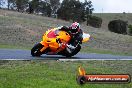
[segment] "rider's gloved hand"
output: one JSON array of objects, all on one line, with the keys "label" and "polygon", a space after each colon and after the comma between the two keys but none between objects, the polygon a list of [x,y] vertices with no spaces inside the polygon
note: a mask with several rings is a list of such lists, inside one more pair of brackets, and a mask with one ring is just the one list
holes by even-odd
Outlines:
[{"label": "rider's gloved hand", "polygon": [[76,47],[70,44],[67,44],[67,47],[71,49],[75,49]]},{"label": "rider's gloved hand", "polygon": [[82,41],[79,41],[79,44],[82,44]]},{"label": "rider's gloved hand", "polygon": [[67,44],[67,46],[66,50],[70,53],[72,53],[75,49],[76,47],[70,44]]}]

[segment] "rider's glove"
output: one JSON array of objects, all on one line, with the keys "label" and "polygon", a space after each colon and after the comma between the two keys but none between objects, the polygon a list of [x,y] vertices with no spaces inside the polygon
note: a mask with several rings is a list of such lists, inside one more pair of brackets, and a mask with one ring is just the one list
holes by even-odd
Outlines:
[{"label": "rider's glove", "polygon": [[70,44],[67,44],[67,47],[71,49],[75,49],[76,47]]},{"label": "rider's glove", "polygon": [[82,44],[82,41],[79,41],[79,44]]},{"label": "rider's glove", "polygon": [[74,45],[68,44],[67,43],[67,47],[66,50],[70,53],[72,53],[75,49],[77,47],[72,46]]}]

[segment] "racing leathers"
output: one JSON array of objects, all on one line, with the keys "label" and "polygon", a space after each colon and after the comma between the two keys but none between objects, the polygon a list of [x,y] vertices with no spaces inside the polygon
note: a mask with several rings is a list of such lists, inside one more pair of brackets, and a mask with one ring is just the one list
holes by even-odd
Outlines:
[{"label": "racing leathers", "polygon": [[83,32],[80,28],[78,32],[79,33],[73,34],[72,35],[70,28],[65,26],[63,26],[58,30],[62,30],[65,31],[69,33],[71,37],[71,39],[68,44],[67,46],[68,48],[67,49],[70,54],[78,45],[78,44],[82,44],[82,42],[83,36],[82,38],[83,34]]}]

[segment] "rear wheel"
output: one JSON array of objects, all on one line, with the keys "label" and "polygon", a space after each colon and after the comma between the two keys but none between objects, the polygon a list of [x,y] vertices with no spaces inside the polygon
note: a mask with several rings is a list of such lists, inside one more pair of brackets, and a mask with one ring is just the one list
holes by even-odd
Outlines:
[{"label": "rear wheel", "polygon": [[63,52],[60,54],[67,57],[71,57],[75,55],[81,50],[81,46],[79,44],[72,53],[69,53],[65,48],[64,52]]},{"label": "rear wheel", "polygon": [[44,46],[40,43],[39,43],[35,45],[34,46],[31,50],[31,55],[34,56],[41,56],[42,54],[42,52],[40,51]]}]

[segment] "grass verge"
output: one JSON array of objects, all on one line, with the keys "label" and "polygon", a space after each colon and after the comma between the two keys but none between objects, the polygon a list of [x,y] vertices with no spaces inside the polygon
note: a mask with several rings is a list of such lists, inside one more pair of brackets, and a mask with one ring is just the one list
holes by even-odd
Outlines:
[{"label": "grass verge", "polygon": [[79,87],[88,88],[132,88],[132,83],[126,84],[86,84],[82,86],[78,85],[76,82],[76,75],[78,66],[82,65],[85,69],[88,74],[92,73],[107,74],[125,74],[130,73],[128,74],[132,75],[132,71],[131,69],[132,65],[132,61],[86,61],[68,62],[52,61],[47,61],[43,60],[39,61],[40,60],[34,60],[32,61],[0,61],[0,88],[81,88]]},{"label": "grass verge", "polygon": [[105,54],[110,54],[115,55],[128,56],[132,56],[132,52],[120,52],[114,51],[116,52],[106,49],[101,49],[86,47],[88,48],[82,48],[81,51],[83,53],[92,53]]}]

